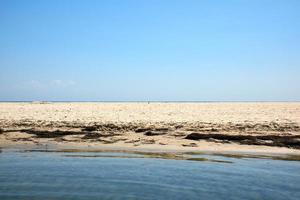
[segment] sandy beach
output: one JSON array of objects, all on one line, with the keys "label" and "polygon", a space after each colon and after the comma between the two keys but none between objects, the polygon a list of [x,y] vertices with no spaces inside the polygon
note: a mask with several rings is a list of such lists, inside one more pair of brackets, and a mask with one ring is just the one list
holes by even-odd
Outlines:
[{"label": "sandy beach", "polygon": [[156,102],[124,103],[60,103],[42,102],[20,103],[4,103],[0,104],[0,148],[40,148],[51,147],[56,148],[119,149],[165,151],[201,151],[224,152],[238,152],[288,154],[300,154],[300,103],[217,103],[160,103]]}]

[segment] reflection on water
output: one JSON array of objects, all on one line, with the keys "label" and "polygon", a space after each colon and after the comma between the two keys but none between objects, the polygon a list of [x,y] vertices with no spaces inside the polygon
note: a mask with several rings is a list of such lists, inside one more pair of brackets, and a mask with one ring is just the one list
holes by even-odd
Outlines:
[{"label": "reflection on water", "polygon": [[[276,157],[246,155],[242,156],[236,155],[208,155],[191,152],[182,154],[166,153],[123,152],[119,151],[112,152],[102,151],[85,152],[76,150],[52,151],[43,152],[37,151],[20,152],[3,150],[0,156],[0,199],[124,199],[253,199],[300,199],[300,162],[276,160]],[[298,160],[290,157],[286,160]]]},{"label": "reflection on water", "polygon": [[203,157],[203,155],[199,157],[199,155],[195,155],[191,156],[187,154],[169,153],[163,153],[143,152],[122,153],[110,152],[97,152],[96,154],[93,152],[86,152],[83,154],[77,154],[71,153],[73,154],[66,154],[62,156],[70,157],[89,158],[95,158],[99,157],[106,158],[104,157],[115,158],[136,158],[134,159],[142,158],[163,159],[184,160],[196,161],[217,162],[228,163],[232,163],[232,161],[224,160],[220,160],[209,158]]}]

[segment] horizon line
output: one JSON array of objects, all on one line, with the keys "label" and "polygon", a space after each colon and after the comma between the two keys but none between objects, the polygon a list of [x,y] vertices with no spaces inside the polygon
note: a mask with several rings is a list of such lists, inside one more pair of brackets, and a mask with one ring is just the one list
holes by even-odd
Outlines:
[{"label": "horizon line", "polygon": [[35,100],[29,101],[31,100],[25,101],[27,100],[5,101],[1,101],[0,99],[0,103],[77,103],[75,102],[82,103],[260,103],[258,102],[265,103],[273,103],[271,102],[277,103],[281,103],[279,102],[286,103],[300,103],[300,100],[243,100],[222,100],[218,101],[214,100],[210,101],[192,100],[148,100],[150,101],[142,100],[117,100],[112,101],[108,100],[91,101],[85,100],[87,101],[79,101],[73,100],[75,101],[63,100],[56,100],[52,101],[44,100]]}]

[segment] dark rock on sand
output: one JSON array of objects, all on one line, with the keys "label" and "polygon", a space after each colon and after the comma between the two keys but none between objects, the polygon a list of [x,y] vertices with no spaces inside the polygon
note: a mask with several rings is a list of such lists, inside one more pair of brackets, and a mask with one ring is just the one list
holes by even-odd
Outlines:
[{"label": "dark rock on sand", "polygon": [[138,128],[134,131],[137,133],[138,133],[149,131],[153,129],[150,128]]},{"label": "dark rock on sand", "polygon": [[184,127],[183,125],[177,125],[176,124],[175,129],[180,129]]},{"label": "dark rock on sand", "polygon": [[89,126],[82,128],[82,131],[95,131],[99,128],[96,126]]},{"label": "dark rock on sand", "polygon": [[199,146],[195,143],[191,143],[189,144],[182,144],[182,146],[187,147],[197,147]]}]

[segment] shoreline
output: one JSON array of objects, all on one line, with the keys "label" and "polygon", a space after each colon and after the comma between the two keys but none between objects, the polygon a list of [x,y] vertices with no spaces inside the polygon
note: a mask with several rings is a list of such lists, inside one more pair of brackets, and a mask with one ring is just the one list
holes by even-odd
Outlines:
[{"label": "shoreline", "polygon": [[28,141],[12,141],[8,140],[3,142],[2,140],[0,148],[4,150],[5,149],[30,150],[68,150],[73,149],[81,151],[124,151],[154,152],[168,152],[173,153],[194,152],[208,154],[225,154],[250,155],[273,156],[300,155],[300,149],[295,149],[283,147],[274,147],[259,145],[242,145],[234,143],[220,144],[213,142],[202,141],[198,142],[198,146],[194,147],[190,146],[175,145],[147,144],[136,146],[129,143],[123,143],[119,142],[112,144],[105,144],[97,142],[56,142],[58,141],[44,139],[38,142],[39,143]]},{"label": "shoreline", "polygon": [[161,151],[244,152],[268,154],[300,154],[300,103],[149,103],[57,103],[53,104],[35,103],[0,103],[0,147],[9,148],[13,147],[30,146],[35,149],[46,145],[61,148],[73,147],[78,148],[103,149],[107,148],[114,149],[121,149]]}]

